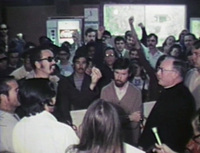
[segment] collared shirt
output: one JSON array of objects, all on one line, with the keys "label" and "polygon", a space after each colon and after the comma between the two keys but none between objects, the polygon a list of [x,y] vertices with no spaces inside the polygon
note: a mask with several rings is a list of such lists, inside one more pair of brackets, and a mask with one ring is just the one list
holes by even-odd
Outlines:
[{"label": "collared shirt", "polygon": [[19,119],[19,117],[15,114],[10,113],[2,110],[0,110],[0,152],[6,151],[10,152],[14,152],[12,141],[12,134],[14,126],[16,125]]},{"label": "collared shirt", "polygon": [[157,50],[157,52],[153,54],[150,53],[149,48],[146,47],[142,44],[143,51],[146,58],[149,62],[152,67],[155,68],[157,62],[160,56],[164,55],[163,54],[161,51]]},{"label": "collared shirt", "polygon": [[122,53],[118,52],[119,57],[129,58],[129,51],[126,49],[125,49],[121,52]]},{"label": "collared shirt", "polygon": [[21,66],[21,67],[13,71],[10,75],[15,77],[16,80],[19,80],[28,76],[29,72],[27,71],[26,70],[24,66]]},{"label": "collared shirt", "polygon": [[114,83],[114,87],[118,98],[120,101],[126,93],[129,83],[128,81],[123,85],[125,86],[118,88],[120,87],[117,87]]},{"label": "collared shirt", "polygon": [[43,112],[37,114],[29,117],[25,117],[18,122],[13,131],[13,141],[14,151],[17,153],[64,153],[66,149],[69,145],[77,144],[79,140],[75,132],[71,127],[67,125],[57,121],[55,117],[47,111],[43,111]]}]

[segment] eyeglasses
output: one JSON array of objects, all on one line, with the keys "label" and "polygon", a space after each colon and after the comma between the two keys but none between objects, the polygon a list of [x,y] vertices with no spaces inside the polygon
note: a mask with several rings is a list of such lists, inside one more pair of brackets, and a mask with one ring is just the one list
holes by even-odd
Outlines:
[{"label": "eyeglasses", "polygon": [[116,55],[113,54],[105,54],[106,57],[112,57]]},{"label": "eyeglasses", "polygon": [[39,61],[47,60],[49,62],[56,61],[54,62],[58,61],[53,57],[49,57],[47,58],[39,59]]},{"label": "eyeglasses", "polygon": [[161,67],[159,67],[157,68],[157,72],[160,71],[162,72],[160,73],[169,72],[176,72],[176,70],[168,70]]},{"label": "eyeglasses", "polygon": [[0,30],[7,30],[7,28],[0,28]]}]

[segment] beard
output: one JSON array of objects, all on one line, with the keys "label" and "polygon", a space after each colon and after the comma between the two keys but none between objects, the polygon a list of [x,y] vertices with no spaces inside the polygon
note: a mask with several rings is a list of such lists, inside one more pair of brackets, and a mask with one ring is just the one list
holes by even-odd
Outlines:
[{"label": "beard", "polygon": [[123,87],[124,86],[126,82],[118,81],[120,80],[115,80],[115,85],[120,88],[121,87]]}]

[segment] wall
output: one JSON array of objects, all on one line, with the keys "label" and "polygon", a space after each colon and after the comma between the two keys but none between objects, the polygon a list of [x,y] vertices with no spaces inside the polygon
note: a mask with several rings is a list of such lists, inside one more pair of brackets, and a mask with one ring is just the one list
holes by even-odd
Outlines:
[{"label": "wall", "polygon": [[[47,6],[41,5],[43,6],[20,6],[14,7],[16,6],[10,6],[6,7],[6,19],[7,23],[10,27],[10,35],[13,36],[17,33],[20,32],[24,33],[26,36],[26,40],[28,41],[32,41],[36,43],[38,43],[38,37],[46,34],[46,19],[50,16],[59,16],[61,15],[57,9],[59,8],[59,7],[55,5],[51,5]],[[192,17],[200,17],[200,10],[199,12],[200,1],[198,0],[189,0],[191,1],[183,0],[178,0],[175,2],[171,0],[167,0],[164,2],[160,2],[160,0],[154,0],[154,1],[150,3],[149,0],[126,0],[126,3],[147,4],[186,4],[188,13],[187,14],[187,27],[189,24],[189,18]],[[91,3],[87,0],[86,1],[87,4],[83,4],[79,0],[80,4],[71,3],[71,5],[63,6],[61,7],[66,7],[66,12],[63,12],[62,15],[67,16],[83,16],[84,14],[84,8],[87,7],[100,7],[105,2],[110,3],[110,1],[104,0],[103,2],[95,1],[98,4],[95,4]],[[114,3],[119,2],[119,0],[113,0]]]}]

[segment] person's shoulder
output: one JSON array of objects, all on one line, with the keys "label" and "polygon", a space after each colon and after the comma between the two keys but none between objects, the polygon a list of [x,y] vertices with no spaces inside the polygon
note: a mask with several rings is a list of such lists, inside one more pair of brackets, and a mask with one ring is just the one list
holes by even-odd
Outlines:
[{"label": "person's shoulder", "polygon": [[102,89],[102,91],[106,91],[111,89],[113,84],[111,81],[109,84],[105,85]]},{"label": "person's shoulder", "polygon": [[141,90],[134,85],[133,83],[129,82],[129,84],[130,90],[131,88],[134,92],[141,93]]},{"label": "person's shoulder", "polygon": [[193,68],[187,71],[189,72],[186,73],[186,77],[191,75],[198,74],[199,74],[196,68]]}]

